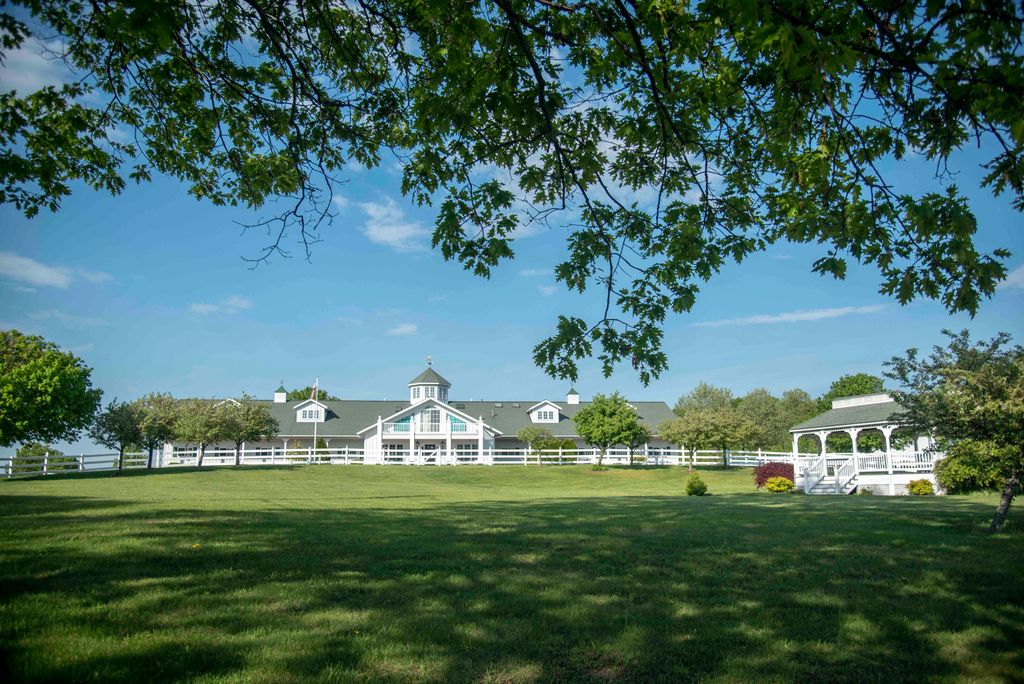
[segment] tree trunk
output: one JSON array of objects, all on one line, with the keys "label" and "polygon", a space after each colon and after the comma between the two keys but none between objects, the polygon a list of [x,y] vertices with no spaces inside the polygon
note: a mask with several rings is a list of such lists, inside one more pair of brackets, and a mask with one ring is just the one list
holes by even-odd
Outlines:
[{"label": "tree trunk", "polygon": [[689,454],[690,456],[688,466],[688,472],[692,472],[694,469],[695,457],[696,449],[690,449]]},{"label": "tree trunk", "polygon": [[1019,490],[1022,478],[1020,472],[1016,472],[1006,479],[1001,493],[1001,497],[994,517],[989,528],[992,533],[1001,530],[1004,525],[1012,502]]},{"label": "tree trunk", "polygon": [[201,443],[199,447],[199,453],[197,461],[197,468],[202,468],[203,461],[205,454],[205,450],[206,446],[205,443]]},{"label": "tree trunk", "polygon": [[240,443],[235,443],[235,455],[234,464],[236,467],[240,466]]},{"label": "tree trunk", "polygon": [[148,449],[147,470],[152,468],[154,448],[151,445]]},{"label": "tree trunk", "polygon": [[123,458],[124,450],[122,446],[118,451],[118,472],[123,471]]},{"label": "tree trunk", "polygon": [[601,468],[603,463],[603,458],[605,454],[605,450],[603,449],[599,449],[597,468]]}]

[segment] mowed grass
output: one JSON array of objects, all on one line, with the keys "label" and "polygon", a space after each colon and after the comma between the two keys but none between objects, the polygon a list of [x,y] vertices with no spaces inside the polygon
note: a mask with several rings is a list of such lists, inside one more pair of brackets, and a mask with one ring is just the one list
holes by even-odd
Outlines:
[{"label": "mowed grass", "polygon": [[591,471],[582,467],[312,467],[84,475],[0,483],[0,656],[8,681],[103,681],[286,682],[296,681],[469,682],[597,681],[1021,681],[1024,670],[1024,536],[1018,523],[996,536],[984,531],[996,501],[991,497],[835,497],[775,496],[754,492],[749,470],[702,472],[714,497],[685,497],[685,469]]}]

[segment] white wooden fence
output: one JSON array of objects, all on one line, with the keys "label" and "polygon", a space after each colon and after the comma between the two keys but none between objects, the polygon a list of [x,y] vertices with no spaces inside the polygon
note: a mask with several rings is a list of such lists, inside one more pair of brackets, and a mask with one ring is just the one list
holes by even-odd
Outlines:
[{"label": "white wooden fence", "polygon": [[[586,448],[533,451],[526,449],[454,449],[450,451],[393,450],[373,451],[348,447],[318,449],[302,448],[285,449],[275,447],[242,449],[236,454],[233,449],[207,448],[202,466],[228,466],[238,464],[244,466],[262,466],[328,464],[361,465],[511,465],[515,466],[597,464],[599,450]],[[852,454],[828,454],[826,458],[803,454],[797,457],[787,452],[745,451],[690,451],[674,449],[637,449],[631,457],[628,449],[609,449],[602,462],[610,465],[633,465],[642,466],[751,467],[768,462],[795,463],[797,476],[809,467],[822,471],[821,476],[840,468],[851,459]],[[0,474],[5,477],[33,476],[117,470],[117,453],[105,453],[17,458],[0,457]],[[932,472],[939,455],[928,452],[892,453],[888,459],[884,453],[858,454],[858,472],[885,472],[891,467],[893,472]],[[198,465],[199,448],[176,449],[172,453],[154,452],[153,468],[194,467]],[[146,469],[148,453],[125,453],[123,464],[125,470]]]}]

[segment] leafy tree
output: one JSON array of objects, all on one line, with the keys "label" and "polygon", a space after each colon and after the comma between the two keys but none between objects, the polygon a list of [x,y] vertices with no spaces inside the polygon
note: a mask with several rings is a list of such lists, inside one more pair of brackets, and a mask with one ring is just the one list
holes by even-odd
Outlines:
[{"label": "leafy tree", "polygon": [[789,451],[791,447],[791,436],[788,429],[809,419],[819,413],[817,403],[806,391],[794,388],[783,392],[780,402],[785,419],[786,428],[785,438],[781,446],[783,451]]},{"label": "leafy tree", "polygon": [[[758,3],[735,0],[680,2],[449,0],[430,2],[227,0],[153,0],[141,12],[135,1],[14,0],[24,11],[0,15],[0,46],[21,49],[34,31],[65,46],[62,58],[81,73],[65,85],[0,95],[0,199],[31,216],[83,185],[116,193],[159,172],[179,179],[200,200],[258,208],[279,197],[289,200],[279,214],[264,217],[272,239],[257,259],[283,252],[289,233],[309,249],[329,220],[334,186],[348,164],[376,167],[392,151],[403,167],[402,191],[419,204],[439,203],[433,240],[443,256],[486,278],[512,251],[511,242],[518,227],[534,222],[569,224],[567,253],[554,272],[571,290],[597,289],[604,306],[591,318],[559,316],[556,332],[533,350],[536,363],[555,376],[576,378],[578,360],[597,353],[607,374],[620,362],[629,363],[645,384],[668,366],[661,344],[664,317],[692,309],[701,284],[723,268],[779,241],[821,246],[813,271],[842,279],[850,260],[877,267],[881,291],[904,303],[920,297],[939,299],[948,310],[974,312],[1005,275],[1006,250],[980,253],[973,239],[977,222],[956,182],[961,146],[981,143],[982,187],[1024,209],[1024,134],[1019,105],[1022,24],[1017,3],[1005,0],[965,5],[948,0]],[[894,178],[923,163],[939,170],[925,189],[900,188]]]},{"label": "leafy tree", "polygon": [[636,450],[643,445],[648,443],[653,436],[652,430],[645,424],[637,422],[627,436],[623,443],[627,448],[629,453],[629,463],[632,467],[634,463],[634,455]]},{"label": "leafy tree", "polygon": [[576,413],[574,419],[579,435],[591,445],[599,449],[598,467],[602,466],[607,449],[617,444],[628,444],[637,433],[639,419],[636,412],[619,393],[610,395],[596,394],[591,403]]},{"label": "leafy tree", "polygon": [[883,378],[865,373],[855,373],[841,376],[831,384],[829,391],[819,399],[819,411],[823,412],[832,409],[832,400],[839,398],[878,393],[885,391]]},{"label": "leafy tree", "polygon": [[48,469],[64,469],[69,464],[76,464],[76,459],[64,457],[63,452],[48,444],[42,444],[35,442],[29,442],[20,446],[17,450],[14,458],[11,463],[12,472],[16,475],[20,472],[29,471],[35,472],[42,468],[43,458],[46,457]]},{"label": "leafy tree", "polygon": [[177,418],[177,403],[169,394],[151,393],[135,401],[134,404],[139,420],[140,439],[138,444],[148,451],[147,470],[152,468],[154,451],[173,439],[175,435],[175,422]]},{"label": "leafy tree", "polygon": [[558,448],[557,444],[558,440],[549,429],[543,427],[530,425],[523,427],[517,432],[516,436],[519,441],[527,445],[528,450],[534,451],[535,447],[538,450],[549,448],[554,444],[554,448]]},{"label": "leafy tree", "polygon": [[695,461],[696,451],[717,448],[722,450],[723,459],[730,446],[738,445],[750,439],[753,429],[749,422],[732,409],[714,410],[705,408],[689,410],[682,415],[663,424],[659,429],[659,434],[668,441],[685,446],[690,454],[690,467]]},{"label": "leafy tree", "polygon": [[[977,471],[981,483],[990,481],[995,473],[1001,481],[1001,497],[989,529],[996,531],[1003,527],[1012,502],[1024,482],[1024,346],[1009,346],[1010,336],[1003,332],[988,341],[971,342],[968,330],[956,334],[943,330],[949,341],[947,348],[935,346],[930,356],[922,359],[915,348],[887,362],[887,376],[898,382],[904,389],[895,393],[895,399],[907,410],[902,422],[914,429],[932,434],[954,446],[952,458]],[[958,455],[957,446],[966,450]]]},{"label": "leafy tree", "polygon": [[141,430],[142,416],[137,405],[133,403],[120,402],[115,398],[106,408],[97,414],[88,432],[90,437],[99,444],[112,449],[116,449],[118,453],[118,470],[122,471],[124,453],[128,447],[141,444],[143,439],[143,435]]},{"label": "leafy tree", "polygon": [[253,400],[251,396],[244,394],[237,402],[227,401],[217,407],[216,416],[219,423],[220,435],[234,444],[235,466],[240,465],[240,451],[243,443],[249,441],[258,441],[276,435],[279,430],[279,423],[271,414],[267,406]]},{"label": "leafy tree", "polygon": [[730,389],[716,387],[707,383],[701,382],[690,392],[678,399],[673,410],[678,417],[690,410],[723,410],[733,405],[734,397]]},{"label": "leafy tree", "polygon": [[[305,388],[299,389],[294,389],[287,392],[286,397],[286,401],[291,402],[304,401],[310,399],[312,395],[313,386],[306,386]],[[317,400],[321,401],[330,400],[338,400],[338,397],[332,395],[322,388],[318,388],[317,393]]]},{"label": "leafy tree", "polygon": [[174,426],[175,438],[188,444],[196,444],[199,450],[199,456],[197,460],[197,467],[201,468],[204,460],[206,448],[210,444],[226,438],[217,402],[207,399],[186,399],[179,402]]},{"label": "leafy tree", "polygon": [[936,464],[936,476],[944,489],[953,494],[960,494],[983,490],[998,490],[1005,478],[1001,475],[1001,464],[1007,460],[1012,459],[1015,448],[999,448],[988,442],[982,442],[966,439],[943,445],[946,456]]},{"label": "leafy tree", "polygon": [[739,400],[736,404],[735,411],[750,425],[748,446],[765,450],[782,450],[788,448],[788,430],[791,426],[781,401],[775,397],[766,388],[758,388],[753,390]]},{"label": "leafy tree", "polygon": [[100,404],[102,391],[91,387],[91,371],[80,359],[38,336],[27,336],[15,330],[0,331],[0,446],[9,446],[21,442],[73,441],[91,421]]}]

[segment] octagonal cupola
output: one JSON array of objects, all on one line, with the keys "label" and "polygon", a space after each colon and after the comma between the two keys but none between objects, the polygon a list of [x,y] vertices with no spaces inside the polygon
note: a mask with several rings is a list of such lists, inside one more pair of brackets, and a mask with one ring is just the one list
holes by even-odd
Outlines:
[{"label": "octagonal cupola", "polygon": [[410,403],[415,404],[428,399],[436,399],[442,402],[447,402],[450,387],[450,383],[435,371],[428,359],[428,368],[409,382],[410,398]]}]

